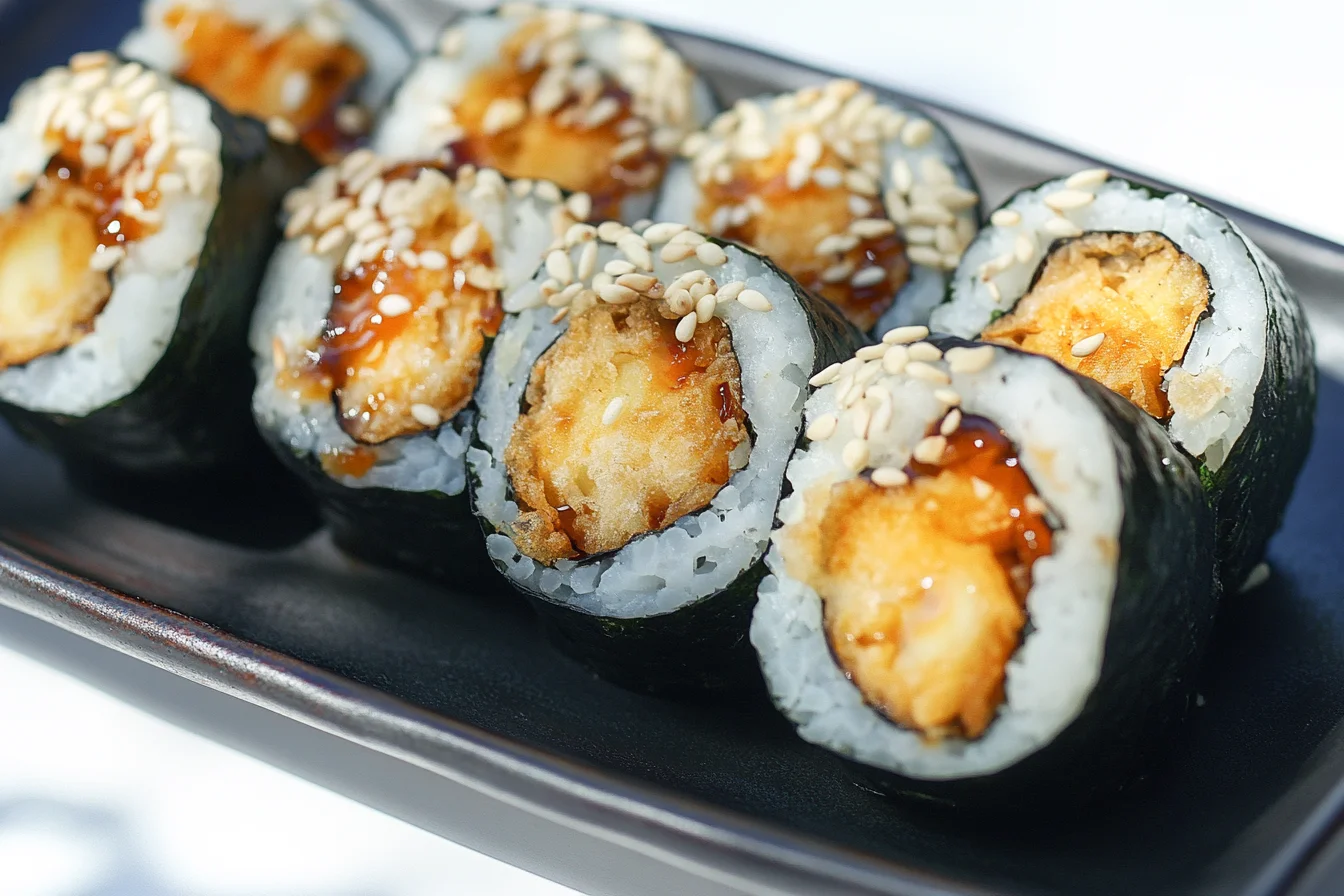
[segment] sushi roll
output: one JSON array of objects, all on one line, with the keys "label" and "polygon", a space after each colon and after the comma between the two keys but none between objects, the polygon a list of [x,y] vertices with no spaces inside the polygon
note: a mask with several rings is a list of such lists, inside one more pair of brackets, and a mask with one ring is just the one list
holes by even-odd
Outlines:
[{"label": "sushi roll", "polygon": [[1213,524],[1197,473],[1153,419],[1113,393],[1038,356],[955,340],[910,342],[926,332],[910,327],[816,379],[825,384],[807,401],[808,441],[788,466],[791,495],[783,503],[750,633],[774,701],[804,738],[854,761],[867,783],[885,791],[981,808],[1089,799],[1126,784],[1194,698],[1195,676],[1217,606],[1212,557]]},{"label": "sushi roll", "polygon": [[106,53],[85,53],[21,87],[0,130],[0,411],[25,436],[63,456],[72,470],[96,479],[104,473],[165,479],[244,470],[257,457],[265,458],[247,412],[252,383],[246,350],[247,327],[262,267],[278,236],[273,220],[286,190],[303,181],[312,168],[304,152],[272,142],[259,122],[235,118],[196,90]]},{"label": "sushi roll", "polygon": [[576,227],[536,277],[506,298],[506,319],[485,366],[477,401],[481,419],[468,458],[475,505],[494,565],[549,621],[559,643],[607,678],[648,692],[733,687],[756,679],[745,630],[787,461],[800,436],[807,378],[853,349],[861,336],[830,308],[811,299],[769,261],[735,244],[715,242],[678,224],[658,223],[639,233],[612,221],[596,227]]},{"label": "sushi roll", "polygon": [[367,559],[461,582],[474,568],[493,574],[480,549],[480,533],[467,500],[465,460],[473,419],[469,409],[485,353],[502,320],[501,292],[530,279],[546,247],[574,223],[558,189],[546,182],[508,184],[497,172],[464,166],[452,178],[433,166],[387,160],[359,149],[286,197],[286,239],[271,260],[250,335],[258,378],[252,406],[258,427],[281,458],[312,489],[340,547]]},{"label": "sushi roll", "polygon": [[874,94],[850,80],[838,80],[792,93],[742,100],[684,143],[685,159],[669,172],[656,214],[660,219],[684,221],[715,235],[748,243],[770,257],[807,289],[833,303],[861,329],[882,332],[895,326],[926,323],[930,310],[943,299],[948,278],[975,233],[980,219],[978,190],[958,149],[946,132],[925,115]]},{"label": "sushi roll", "polygon": [[1278,529],[1311,441],[1316,403],[1314,345],[1302,308],[1279,269],[1228,219],[1184,195],[1154,192],[1095,168],[1021,192],[995,212],[954,275],[949,301],[931,315],[934,330],[1039,352],[1113,390],[1163,423],[1173,440],[1196,459],[1216,514],[1222,585],[1236,590],[1263,558],[1269,538]]},{"label": "sushi roll", "polygon": [[438,158],[445,164],[469,163],[493,168],[510,177],[544,179],[592,197],[592,219],[612,218],[632,222],[649,214],[669,159],[686,135],[703,125],[716,109],[708,87],[673,49],[643,23],[590,12],[510,2],[491,12],[461,16],[440,36],[435,53],[420,60],[398,90],[375,135],[374,147],[384,154],[417,158]]},{"label": "sushi roll", "polygon": [[121,54],[165,71],[203,90],[234,113],[266,120],[277,139],[298,140],[320,161],[335,161],[369,132],[374,112],[381,108],[410,65],[413,53],[405,37],[383,14],[360,0],[145,0],[140,25],[121,42]]}]

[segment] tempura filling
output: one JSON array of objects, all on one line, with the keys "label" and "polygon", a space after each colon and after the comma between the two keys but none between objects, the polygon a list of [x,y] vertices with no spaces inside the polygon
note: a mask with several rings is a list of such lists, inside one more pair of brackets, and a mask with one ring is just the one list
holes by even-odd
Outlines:
[{"label": "tempura filling", "polygon": [[621,306],[598,305],[573,318],[564,335],[534,364],[526,391],[524,409],[515,425],[504,459],[521,514],[513,524],[515,545],[523,554],[546,564],[619,550],[639,535],[665,529],[682,517],[705,508],[749,458],[750,443],[742,401],[741,375],[728,327],[717,317],[700,324],[685,343],[676,337],[677,320],[665,318],[654,304],[640,302]]},{"label": "tempura filling", "polygon": [[834,181],[820,182],[815,176],[801,184],[790,181],[789,170],[796,157],[796,137],[788,135],[766,158],[738,161],[726,183],[715,180],[701,184],[702,199],[696,219],[710,224],[716,234],[754,246],[781,266],[805,288],[838,306],[860,329],[871,329],[909,279],[910,267],[903,240],[894,224],[881,217],[880,203],[850,190],[840,175],[851,167],[829,146],[823,147],[814,168],[835,173]]},{"label": "tempura filling", "polygon": [[[0,369],[25,363],[75,344],[94,329],[95,320],[112,295],[111,269],[124,257],[127,245],[157,229],[157,205],[162,195],[154,187],[141,191],[126,183],[125,172],[111,173],[106,164],[89,165],[80,160],[81,144],[66,141],[24,199],[0,215]],[[143,146],[136,145],[135,154],[140,156]]]},{"label": "tempura filling", "polygon": [[498,62],[473,74],[453,111],[463,135],[450,146],[455,164],[470,163],[495,169],[510,177],[551,181],[565,190],[587,193],[592,200],[594,219],[621,218],[621,201],[625,196],[651,189],[662,179],[668,159],[650,144],[651,125],[636,113],[631,94],[610,74],[591,63],[572,59],[551,63],[538,48],[547,46],[546,23],[534,20],[519,27],[502,45]]},{"label": "tempura filling", "polygon": [[1009,312],[988,325],[980,338],[1044,355],[1110,388],[1161,421],[1170,416],[1172,410],[1162,381],[1170,368],[1182,360],[1198,323],[1207,310],[1213,294],[1204,268],[1162,233],[1093,232],[1057,244],[1047,256],[1029,292]]},{"label": "tempura filling", "polygon": [[987,730],[1003,701],[1006,665],[1021,641],[1034,561],[1051,553],[1052,535],[1044,505],[1018,461],[1013,445],[992,421],[953,412],[958,417],[932,430],[941,452],[935,463],[910,463],[906,485],[882,486],[865,477],[818,485],[805,494],[805,518],[782,529],[778,537],[789,574],[815,589],[822,599],[825,631],[836,660],[870,706],[932,741],[952,736],[975,739]]},{"label": "tempura filling", "polygon": [[185,4],[171,8],[163,17],[163,25],[172,31],[180,47],[181,61],[175,74],[184,81],[202,89],[234,113],[252,116],[267,121],[278,119],[291,123],[303,143],[318,159],[327,160],[350,148],[353,132],[339,120],[341,107],[366,73],[367,63],[361,52],[335,34],[317,33],[302,24],[275,32],[231,18],[224,10]]}]

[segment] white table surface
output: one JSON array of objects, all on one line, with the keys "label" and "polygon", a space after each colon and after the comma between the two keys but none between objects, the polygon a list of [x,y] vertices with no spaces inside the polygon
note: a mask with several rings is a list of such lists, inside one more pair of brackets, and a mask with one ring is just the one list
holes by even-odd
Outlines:
[{"label": "white table surface", "polygon": [[[1344,10],[1307,0],[1257,4],[1235,0],[1134,0],[1127,4],[964,2],[942,3],[768,0],[629,0],[604,4],[692,30],[704,30],[950,103],[1344,242],[1339,147],[1344,140]],[[8,896],[155,896],[184,893],[206,896],[429,896],[433,894],[567,894],[571,891],[470,851],[146,715],[63,675],[0,647],[0,892]]]}]

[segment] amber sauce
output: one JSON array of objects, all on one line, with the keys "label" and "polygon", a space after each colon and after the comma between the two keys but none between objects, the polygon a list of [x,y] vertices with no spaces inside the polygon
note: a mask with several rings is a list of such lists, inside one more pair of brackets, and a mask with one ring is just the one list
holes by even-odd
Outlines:
[{"label": "amber sauce", "polygon": [[325,473],[333,477],[345,476],[355,478],[361,478],[369,473],[377,463],[377,453],[370,449],[362,446],[353,446],[333,450],[329,449],[322,452],[318,458]]},{"label": "amber sauce", "polygon": [[[912,461],[905,471],[913,478],[948,474],[978,478],[992,487],[1006,500],[1013,521],[994,548],[998,559],[1020,600],[1024,602],[1030,587],[1030,571],[1036,559],[1050,554],[1052,549],[1052,529],[1042,514],[1027,507],[1029,496],[1035,495],[1035,489],[1021,465],[1011,441],[992,421],[982,417],[968,415],[962,417],[960,425],[947,439],[947,446],[940,464],[928,464]],[[1020,572],[1025,567],[1026,576]]]},{"label": "amber sauce", "polygon": [[565,190],[586,192],[593,201],[592,220],[619,219],[621,201],[629,194],[650,189],[662,178],[668,160],[646,143],[644,150],[619,160],[611,160],[612,151],[627,139],[619,131],[623,122],[635,117],[630,96],[612,76],[604,74],[600,98],[615,99],[620,111],[593,129],[563,121],[565,114],[578,103],[574,95],[546,115],[530,113],[520,124],[493,134],[485,134],[481,126],[487,109],[496,99],[526,100],[544,71],[542,64],[522,72],[517,62],[530,41],[540,35],[542,28],[523,27],[512,35],[501,50],[502,61],[475,74],[468,83],[454,114],[467,135],[451,145],[454,163],[494,168],[509,177],[551,180]]},{"label": "amber sauce", "polygon": [[[908,280],[910,267],[899,232],[863,239],[849,252],[818,256],[814,247],[827,235],[844,233],[855,217],[848,204],[850,193],[843,187],[825,188],[810,180],[797,190],[789,188],[786,169],[792,157],[793,139],[785,139],[775,154],[759,162],[739,163],[732,179],[725,183],[702,184],[703,197],[696,219],[708,223],[721,206],[738,206],[754,195],[765,207],[740,226],[729,226],[720,235],[761,249],[807,289],[840,308],[851,321],[865,329],[871,328]],[[874,265],[887,272],[887,278],[867,286],[855,286],[847,279],[827,284],[821,277],[829,267],[849,261],[854,273]],[[845,163],[828,148],[817,165],[845,170]],[[872,196],[873,216],[880,216],[880,201]]]},{"label": "amber sauce", "polygon": [[[80,161],[80,143],[67,141],[53,157],[42,177],[38,179],[27,202],[37,207],[58,203],[79,211],[88,217],[95,231],[99,245],[106,247],[120,246],[144,238],[158,229],[125,213],[122,175],[113,175],[103,166],[88,168]],[[148,210],[154,210],[162,199],[156,188],[135,193],[135,198]],[[137,142],[135,156],[139,158],[148,147],[147,138]],[[105,141],[112,145],[122,134],[113,132]],[[138,174],[139,167],[127,169]]]},{"label": "amber sauce", "polygon": [[[205,90],[233,112],[265,119],[278,116],[292,122],[300,133],[302,143],[319,159],[328,160],[348,147],[349,140],[335,125],[335,111],[366,71],[366,62],[359,52],[346,43],[330,44],[318,40],[300,26],[275,36],[263,35],[257,27],[237,22],[221,11],[177,6],[163,16],[164,25],[176,34],[185,61],[176,73],[181,79]],[[283,89],[287,78],[295,73],[307,77],[308,93],[295,108],[286,108]]]}]

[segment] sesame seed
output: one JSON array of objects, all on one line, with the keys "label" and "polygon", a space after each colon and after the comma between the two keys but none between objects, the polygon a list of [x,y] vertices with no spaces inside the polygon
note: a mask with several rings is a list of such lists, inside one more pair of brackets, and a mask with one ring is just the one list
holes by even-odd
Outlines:
[{"label": "sesame seed", "polygon": [[615,282],[619,285],[626,287],[642,294],[647,292],[658,282],[657,278],[649,274],[637,273],[625,273],[618,276]]},{"label": "sesame seed", "polygon": [[548,274],[553,277],[563,285],[567,285],[573,282],[575,278],[575,272],[568,252],[562,249],[556,249],[547,254],[545,261],[545,268]]},{"label": "sesame seed", "polygon": [[620,111],[620,103],[616,98],[609,96],[603,96],[591,105],[583,116],[582,122],[585,127],[591,129],[599,127],[617,115]]},{"label": "sesame seed", "polygon": [[883,268],[876,266],[869,266],[855,273],[850,281],[851,286],[857,289],[867,288],[881,283],[887,279],[887,272]]},{"label": "sesame seed", "polygon": [[865,217],[871,214],[873,209],[873,202],[867,197],[856,195],[850,195],[847,202],[849,211],[855,216],[860,218]]},{"label": "sesame seed", "polygon": [[976,192],[957,185],[949,185],[941,188],[937,194],[938,201],[946,208],[952,211],[961,211],[973,208],[979,201],[979,196]]},{"label": "sesame seed", "polygon": [[714,315],[718,303],[716,293],[707,293],[698,300],[695,307],[695,312],[698,323],[707,323]]},{"label": "sesame seed", "polygon": [[625,398],[617,396],[610,401],[604,411],[602,418],[602,424],[605,426],[610,426],[618,419],[625,405]]},{"label": "sesame seed", "polygon": [[456,233],[450,243],[449,252],[452,258],[457,259],[465,258],[475,247],[479,238],[481,228],[478,221],[472,221]]},{"label": "sesame seed", "polygon": [[1101,185],[1111,176],[1109,170],[1104,168],[1083,169],[1064,180],[1067,188],[1081,190],[1088,189]]},{"label": "sesame seed", "polygon": [[879,344],[860,347],[853,357],[864,361],[881,359],[887,350],[887,346]]},{"label": "sesame seed", "polygon": [[866,218],[853,221],[848,228],[848,233],[861,239],[870,239],[885,236],[894,232],[895,226],[893,222],[887,219],[879,218]]},{"label": "sesame seed", "polygon": [[809,167],[814,164],[820,158],[822,151],[822,145],[820,139],[814,131],[804,131],[798,135],[794,143],[794,155],[796,159],[800,159]]},{"label": "sesame seed", "polygon": [[1101,345],[1105,338],[1105,332],[1100,332],[1081,340],[1073,345],[1071,349],[1072,356],[1076,358],[1084,358],[1089,356],[1095,352]]},{"label": "sesame seed", "polygon": [[699,261],[712,267],[720,266],[727,262],[728,258],[725,251],[717,244],[709,242],[705,242],[696,247],[695,254]]},{"label": "sesame seed", "polygon": [[859,472],[866,466],[869,459],[870,451],[867,441],[860,439],[855,439],[848,442],[842,450],[841,458],[844,465],[853,472]]},{"label": "sesame seed", "polygon": [[1270,565],[1265,562],[1261,562],[1254,567],[1245,580],[1238,589],[1238,593],[1245,593],[1256,589],[1268,581],[1271,576],[1272,572]]},{"label": "sesame seed", "polygon": [[952,212],[940,204],[932,203],[914,203],[909,210],[909,221],[914,224],[931,226],[955,224],[956,219]]},{"label": "sesame seed", "polygon": [[438,42],[437,49],[440,55],[446,57],[453,57],[459,54],[465,46],[466,38],[465,31],[461,28],[450,28],[443,33]]},{"label": "sesame seed", "polygon": [[673,242],[665,244],[660,250],[659,255],[662,262],[669,264],[681,262],[695,255],[698,247],[685,243],[677,243]]},{"label": "sesame seed", "polygon": [[292,144],[298,142],[299,134],[297,129],[290,120],[277,116],[267,119],[266,126],[268,134],[275,140],[281,143]]},{"label": "sesame seed", "polygon": [[955,229],[946,225],[940,225],[935,229],[934,247],[940,252],[947,254],[960,253],[962,245]]},{"label": "sesame seed", "polygon": [[732,281],[719,287],[717,291],[717,301],[720,303],[736,300],[739,296],[746,288],[746,283],[739,280],[737,281]]},{"label": "sesame seed", "polygon": [[882,342],[888,345],[908,344],[925,339],[930,334],[927,326],[905,326],[895,328],[886,332],[882,338]]},{"label": "sesame seed", "polygon": [[1063,189],[1044,195],[1043,203],[1053,210],[1061,213],[1084,207],[1094,201],[1095,197],[1092,193],[1075,189]]},{"label": "sesame seed", "polygon": [[600,286],[595,289],[602,301],[616,305],[630,304],[639,299],[639,293],[631,288],[618,284],[613,283]]},{"label": "sesame seed", "polygon": [[467,272],[467,282],[476,288],[486,291],[503,288],[504,280],[502,273],[496,269],[485,265],[475,265]]},{"label": "sesame seed", "polygon": [[994,303],[999,303],[1002,301],[1002,294],[997,284],[992,281],[984,281],[984,287],[986,292]]},{"label": "sesame seed", "polygon": [[1034,240],[1026,233],[1019,233],[1015,239],[1014,248],[1014,257],[1018,263],[1026,264],[1034,257],[1036,250],[1036,245]]},{"label": "sesame seed", "polygon": [[995,350],[992,346],[985,345],[976,347],[956,347],[949,349],[945,356],[950,370],[957,374],[971,374],[980,372],[987,368],[993,361]]},{"label": "sesame seed", "polygon": [[575,223],[566,230],[564,237],[564,242],[567,247],[571,248],[581,243],[592,242],[596,237],[596,228],[590,224],[582,223]]},{"label": "sesame seed", "polygon": [[386,317],[396,317],[408,313],[412,310],[412,303],[405,295],[390,293],[381,297],[377,305],[379,313]]},{"label": "sesame seed", "polygon": [[950,378],[946,372],[926,362],[918,361],[910,361],[905,368],[905,372],[913,377],[927,382],[946,385],[950,383]]},{"label": "sesame seed", "polygon": [[105,272],[110,270],[126,257],[126,250],[118,246],[100,246],[91,256],[89,262],[90,269],[99,272]]},{"label": "sesame seed", "polygon": [[874,484],[884,487],[900,487],[909,484],[909,477],[900,469],[893,467],[882,467],[872,471],[871,480]]},{"label": "sesame seed", "polygon": [[844,181],[847,188],[855,193],[870,196],[879,195],[880,189],[875,179],[860,169],[852,169],[845,174]]},{"label": "sesame seed", "polygon": [[666,290],[665,299],[673,315],[682,316],[694,310],[695,302],[686,288],[670,288]]},{"label": "sesame seed", "polygon": [[653,271],[653,259],[648,245],[639,235],[632,232],[626,232],[617,242],[617,246],[636,267],[648,271]]},{"label": "sesame seed", "polygon": [[853,273],[854,269],[854,263],[848,260],[846,260],[822,270],[821,279],[824,283],[836,283],[848,280]]},{"label": "sesame seed", "polygon": [[399,253],[410,248],[415,239],[415,231],[409,227],[398,227],[390,236],[388,240],[388,247],[395,253]]},{"label": "sesame seed", "polygon": [[752,311],[765,312],[772,310],[772,305],[766,297],[760,292],[754,289],[744,289],[737,297],[737,302]]},{"label": "sesame seed", "polygon": [[324,255],[338,248],[349,236],[348,232],[343,225],[338,224],[322,234],[315,245],[316,254]]},{"label": "sesame seed", "polygon": [[677,235],[688,230],[686,225],[675,222],[661,222],[652,225],[644,230],[642,236],[645,241],[652,245],[665,243]]},{"label": "sesame seed", "polygon": [[816,442],[824,441],[833,436],[838,427],[838,418],[833,414],[825,414],[814,421],[808,427],[805,433],[808,440]]},{"label": "sesame seed", "polygon": [[986,281],[1014,266],[1016,259],[1014,252],[1009,252],[990,259],[979,268],[979,277]]},{"label": "sesame seed", "polygon": [[916,342],[908,347],[909,358],[914,361],[931,362],[942,359],[943,355],[942,351],[936,346],[927,342]]},{"label": "sesame seed", "polygon": [[121,65],[111,79],[111,86],[115,88],[122,88],[129,84],[144,72],[143,66],[136,62],[132,61]]},{"label": "sesame seed", "polygon": [[186,183],[185,179],[182,175],[172,172],[168,172],[158,175],[157,188],[161,193],[168,194],[174,194],[183,192],[186,188]]},{"label": "sesame seed", "polygon": [[909,193],[914,184],[914,173],[908,161],[903,158],[897,158],[892,163],[890,169],[890,178],[893,188],[903,194]]},{"label": "sesame seed", "polygon": [[907,122],[901,130],[900,139],[903,144],[910,148],[918,148],[928,143],[934,134],[933,125],[926,119],[915,118]]},{"label": "sesame seed", "polygon": [[417,422],[426,427],[437,427],[442,423],[440,413],[432,407],[428,405],[420,403],[416,403],[411,406],[410,411],[412,416]]},{"label": "sesame seed", "polygon": [[497,98],[490,103],[481,119],[481,128],[484,134],[493,135],[512,128],[520,124],[528,115],[526,102],[517,98]]},{"label": "sesame seed", "polygon": [[1022,219],[1020,213],[1015,210],[1006,208],[1001,208],[993,212],[990,217],[991,224],[998,227],[1013,227],[1019,224]]},{"label": "sesame seed", "polygon": [[946,437],[951,436],[960,426],[962,415],[960,410],[953,408],[946,416],[943,420],[940,426],[940,433]]},{"label": "sesame seed", "polygon": [[581,251],[575,277],[581,281],[589,280],[595,271],[598,255],[597,243],[589,240]]},{"label": "sesame seed", "polygon": [[592,209],[592,200],[588,193],[579,192],[571,195],[565,202],[565,206],[575,218],[581,221],[587,219],[591,213]]},{"label": "sesame seed", "polygon": [[675,335],[678,341],[685,343],[691,341],[694,335],[698,322],[697,316],[693,311],[681,319],[676,328]]},{"label": "sesame seed", "polygon": [[955,176],[949,167],[937,156],[929,155],[920,160],[920,166],[922,178],[925,183],[937,186],[951,186],[955,184]]},{"label": "sesame seed", "polygon": [[961,405],[961,395],[953,389],[947,388],[941,388],[935,390],[933,394],[935,399],[945,405],[951,407]]},{"label": "sesame seed", "polygon": [[113,61],[112,55],[104,51],[87,51],[74,54],[69,61],[69,68],[76,73],[95,68],[109,66]]},{"label": "sesame seed", "polygon": [[917,443],[912,453],[915,460],[925,464],[937,464],[941,462],[947,447],[947,440],[943,435],[926,437]]},{"label": "sesame seed", "polygon": [[550,322],[553,324],[558,324],[567,316],[571,308],[570,304],[559,309],[551,318]]},{"label": "sesame seed", "polygon": [[420,267],[418,255],[413,251],[406,249],[399,252],[398,259],[402,265],[408,268],[414,269]]},{"label": "sesame seed", "polygon": [[634,272],[636,269],[634,265],[623,259],[613,259],[605,264],[603,269],[605,273],[611,277],[618,277],[622,275]]},{"label": "sesame seed", "polygon": [[856,437],[862,439],[867,439],[872,418],[872,413],[865,404],[860,403],[853,406],[847,417],[851,430]]},{"label": "sesame seed", "polygon": [[1049,236],[1060,238],[1070,238],[1080,236],[1083,232],[1082,228],[1066,218],[1060,217],[1055,217],[1044,222],[1042,228]]},{"label": "sesame seed", "polygon": [[820,187],[827,189],[833,189],[838,187],[844,182],[845,177],[840,170],[832,167],[822,167],[812,170],[811,175],[811,179]]},{"label": "sesame seed", "polygon": [[1044,515],[1048,512],[1048,508],[1044,501],[1035,494],[1028,494],[1024,499],[1023,504],[1025,509],[1029,512],[1039,515]]},{"label": "sesame seed", "polygon": [[971,483],[976,498],[982,501],[986,500],[993,494],[995,490],[992,485],[982,479],[972,476]]},{"label": "sesame seed", "polygon": [[446,270],[449,264],[449,258],[443,253],[436,250],[427,250],[419,253],[418,260],[420,266],[428,270]]},{"label": "sesame seed", "polygon": [[830,384],[836,381],[841,374],[842,366],[840,363],[832,363],[821,371],[812,376],[808,384],[813,387],[819,387]]},{"label": "sesame seed", "polygon": [[909,360],[909,353],[904,345],[888,345],[882,359],[882,368],[884,372],[893,375],[898,374],[905,370]]},{"label": "sesame seed", "polygon": [[831,234],[819,241],[813,251],[818,255],[843,254],[856,247],[860,239],[849,234]]}]

